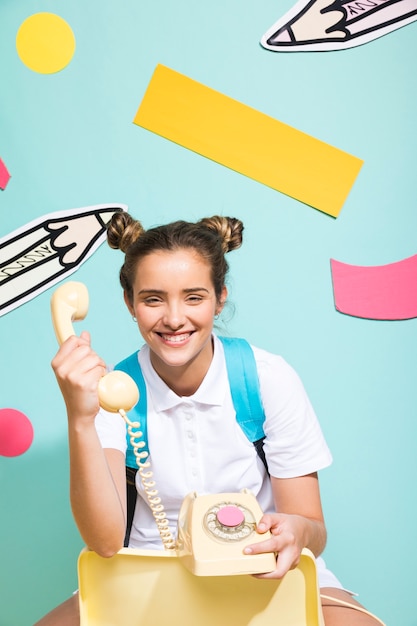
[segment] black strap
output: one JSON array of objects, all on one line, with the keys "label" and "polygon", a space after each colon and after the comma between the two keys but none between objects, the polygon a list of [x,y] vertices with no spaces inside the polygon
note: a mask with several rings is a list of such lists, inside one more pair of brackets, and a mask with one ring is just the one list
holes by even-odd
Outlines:
[{"label": "black strap", "polygon": [[131,530],[136,504],[137,497],[137,493],[135,479],[137,468],[131,468],[126,466],[126,478],[127,500],[127,515],[126,532],[124,542],[124,547],[128,547]]},{"label": "black strap", "polygon": [[263,436],[263,437],[254,442],[253,443],[256,449],[258,455],[262,461],[265,467],[267,473],[269,476],[269,471],[266,458],[265,453],[263,446],[265,438],[265,436]]}]

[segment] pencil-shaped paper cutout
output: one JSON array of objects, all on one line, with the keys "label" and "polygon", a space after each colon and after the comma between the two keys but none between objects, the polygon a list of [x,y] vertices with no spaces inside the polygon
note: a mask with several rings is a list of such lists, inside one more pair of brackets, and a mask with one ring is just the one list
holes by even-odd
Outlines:
[{"label": "pencil-shaped paper cutout", "polygon": [[417,317],[417,255],[416,255],[397,262],[380,266],[354,266],[332,259],[331,266],[335,306],[339,312],[356,317],[379,320],[402,320]]},{"label": "pencil-shaped paper cutout", "polygon": [[158,64],[134,119],[134,123],[161,136],[305,203],[334,217],[338,215],[364,161],[300,131],[162,65]]},{"label": "pencil-shaped paper cutout", "polygon": [[4,190],[6,187],[10,178],[10,175],[4,163],[0,157],[0,189]]},{"label": "pencil-shaped paper cutout", "polygon": [[345,49],[367,43],[388,33],[417,20],[417,0],[302,0],[297,3],[265,33],[261,39],[262,46],[273,51],[325,51]]},{"label": "pencil-shaped paper cutout", "polygon": [[106,226],[115,212],[128,210],[125,204],[101,204],[52,213],[42,216],[0,239],[0,316],[5,314],[33,298],[77,270],[96,250],[106,240]]}]

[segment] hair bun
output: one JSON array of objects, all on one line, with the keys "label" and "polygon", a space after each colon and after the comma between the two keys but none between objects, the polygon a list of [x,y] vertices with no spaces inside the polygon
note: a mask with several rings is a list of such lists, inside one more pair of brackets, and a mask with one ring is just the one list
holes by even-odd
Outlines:
[{"label": "hair bun", "polygon": [[224,253],[232,251],[239,248],[242,244],[244,226],[240,219],[235,218],[220,216],[217,215],[210,218],[205,218],[199,221],[201,224],[218,234],[222,241],[222,246]]},{"label": "hair bun", "polygon": [[114,249],[119,249],[125,253],[128,249],[141,235],[145,231],[141,223],[133,218],[129,213],[122,211],[123,212],[118,212],[113,215],[107,227],[107,240],[110,247]]}]

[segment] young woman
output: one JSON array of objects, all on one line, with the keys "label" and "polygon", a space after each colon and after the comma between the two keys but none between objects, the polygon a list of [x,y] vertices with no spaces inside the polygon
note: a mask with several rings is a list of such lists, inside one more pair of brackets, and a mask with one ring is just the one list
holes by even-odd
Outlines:
[{"label": "young woman", "polygon": [[[318,471],[331,464],[331,457],[316,417],[298,376],[281,357],[253,347],[265,416],[265,452],[269,473],[236,421],[222,343],[213,333],[214,320],[221,312],[227,299],[225,254],[242,244],[243,224],[237,219],[215,216],[195,223],[177,222],[145,231],[141,224],[126,213],[115,214],[108,228],[108,245],[126,253],[120,273],[125,302],[146,344],[137,354],[147,387],[147,422],[150,457],[155,481],[174,535],[180,503],[191,490],[200,493],[235,492],[247,487],[254,493],[265,513],[258,527],[260,533],[271,531],[271,538],[252,546],[249,553],[274,552],[278,554],[275,571],[258,576],[262,578],[280,578],[298,563],[302,548],[308,547],[316,556],[326,626],[375,626],[380,622],[365,611],[326,567],[320,555],[326,544],[326,532],[320,497]],[[99,409],[97,386],[106,369],[105,362],[91,349],[89,334],[83,331],[80,337],[73,336],[63,343],[53,361],[52,365],[66,404],[69,430],[71,504],[78,528],[85,543],[100,555],[110,557],[123,546],[126,524],[126,481],[125,477],[126,427],[122,418]],[[138,548],[161,548],[159,533],[138,479],[138,497],[130,538],[130,546]],[[37,623],[42,626],[79,624],[78,599],[74,596]]]}]

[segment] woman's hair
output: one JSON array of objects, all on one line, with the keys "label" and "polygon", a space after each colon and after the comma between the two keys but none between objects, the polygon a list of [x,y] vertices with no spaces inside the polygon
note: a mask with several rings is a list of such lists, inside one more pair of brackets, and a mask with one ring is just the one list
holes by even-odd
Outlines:
[{"label": "woman's hair", "polygon": [[140,222],[126,212],[119,212],[114,214],[107,228],[107,238],[109,246],[114,249],[119,249],[125,253],[125,259],[120,271],[120,283],[129,301],[133,304],[133,283],[135,278],[137,265],[143,257],[157,251],[173,251],[181,249],[191,249],[195,251],[207,262],[211,269],[211,276],[217,300],[219,302],[228,269],[228,264],[225,258],[225,254],[240,247],[242,243],[243,224],[239,219],[219,216],[202,219],[195,223],[183,221],[177,221],[145,230]]}]

